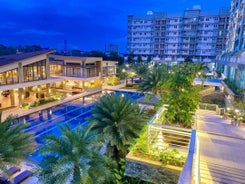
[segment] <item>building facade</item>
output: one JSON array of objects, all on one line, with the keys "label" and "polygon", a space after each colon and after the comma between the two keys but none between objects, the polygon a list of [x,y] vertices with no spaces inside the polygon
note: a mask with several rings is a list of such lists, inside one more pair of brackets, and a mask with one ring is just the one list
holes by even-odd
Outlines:
[{"label": "building facade", "polygon": [[50,87],[55,83],[61,81],[61,79],[55,78],[50,77],[50,69],[48,55],[55,50],[47,50],[45,51],[40,51],[28,53],[11,55],[1,56],[0,57],[0,108],[7,108],[11,107],[20,106],[25,103],[34,101],[45,97],[49,97],[52,92]]},{"label": "building facade", "polygon": [[215,13],[208,13],[202,12],[200,6],[195,6],[190,10],[186,10],[181,14],[169,14],[149,11],[146,16],[128,16],[128,35],[127,50],[129,54],[158,57],[162,60],[177,61],[182,61],[188,57],[195,61],[211,61],[220,53],[225,49],[226,38],[229,21],[229,10],[225,9]]},{"label": "building facade", "polygon": [[[54,55],[55,50],[47,50],[45,51],[40,51],[28,53],[10,55],[0,56],[0,109],[3,110],[12,107],[20,107],[26,104],[30,105],[42,99],[48,99],[55,96],[60,95],[64,97],[69,94],[79,93],[96,89],[101,88],[102,84],[102,78],[111,75],[116,75],[116,68],[117,62],[109,61],[103,61],[103,59],[99,57],[78,57]],[[102,71],[106,74],[103,76]]]},{"label": "building facade", "polygon": [[245,1],[243,0],[233,0],[231,4],[230,17],[230,22],[228,30],[227,43],[226,52],[231,52],[243,50],[245,49],[245,41],[244,37],[245,33],[245,26],[244,28],[245,22]]},{"label": "building facade", "polygon": [[223,75],[223,78],[226,78],[233,82],[238,88],[245,88],[245,4],[245,0],[232,0],[231,5],[230,16],[229,27],[228,31],[227,42],[225,51],[221,54],[217,56],[217,69],[221,71]]}]

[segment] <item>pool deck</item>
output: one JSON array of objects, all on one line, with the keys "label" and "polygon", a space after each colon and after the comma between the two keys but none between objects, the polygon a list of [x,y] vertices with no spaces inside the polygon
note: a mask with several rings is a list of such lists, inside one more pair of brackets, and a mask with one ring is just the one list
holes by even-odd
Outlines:
[{"label": "pool deck", "polygon": [[226,184],[245,183],[245,161],[244,157],[245,149],[245,126],[236,126],[232,125],[230,120],[225,119],[218,115],[214,111],[200,110],[199,109],[197,119],[197,133],[200,144],[200,170],[201,182],[199,183],[206,184],[211,184],[222,183]]},{"label": "pool deck", "polygon": [[86,92],[82,92],[84,93],[77,94],[70,96],[58,101],[52,102],[42,105],[39,106],[34,108],[29,109],[25,109],[18,107],[6,110],[2,112],[2,121],[3,121],[10,115],[14,115],[18,117],[24,116],[29,114],[33,113],[49,108],[72,101],[87,96],[100,92],[103,89],[97,89],[97,90]]},{"label": "pool deck", "polygon": [[106,85],[101,88],[95,89],[94,90],[92,89],[89,91],[84,92],[79,94],[77,94],[70,96],[58,101],[52,102],[36,107],[29,109],[25,109],[18,107],[13,108],[5,110],[2,113],[2,121],[4,121],[8,116],[13,115],[19,117],[27,115],[33,113],[49,108],[72,101],[77,99],[82,98],[86,96],[92,95],[99,92],[103,90],[113,90],[130,91],[135,92],[135,90],[121,90],[120,88],[124,87],[126,83],[122,83],[122,84],[115,86],[108,86]]}]

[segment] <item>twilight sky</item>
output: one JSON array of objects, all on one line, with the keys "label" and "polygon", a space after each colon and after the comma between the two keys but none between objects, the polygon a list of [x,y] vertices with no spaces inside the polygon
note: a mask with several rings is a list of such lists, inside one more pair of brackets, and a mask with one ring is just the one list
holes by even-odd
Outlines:
[{"label": "twilight sky", "polygon": [[221,8],[230,6],[231,0],[103,0],[92,0],[88,1],[82,0],[0,0],[0,44],[9,45],[18,45],[37,44],[44,47],[55,48],[62,51],[64,47],[64,40],[67,40],[67,46],[68,50],[75,49],[79,49],[87,51],[92,50],[99,50],[103,51],[106,43],[110,43],[119,44],[121,52],[125,52],[126,48],[127,28],[127,15],[144,15],[148,10],[172,13],[182,13],[185,8],[190,8],[194,5],[201,5],[203,11],[208,12],[218,11]]}]

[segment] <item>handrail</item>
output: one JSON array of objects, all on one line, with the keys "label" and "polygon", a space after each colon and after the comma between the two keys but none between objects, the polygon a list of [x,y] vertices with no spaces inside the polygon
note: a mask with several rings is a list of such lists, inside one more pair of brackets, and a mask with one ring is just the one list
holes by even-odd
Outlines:
[{"label": "handrail", "polygon": [[[178,182],[178,184],[182,184],[199,183],[199,172],[198,174],[199,168],[195,168],[197,169],[197,173],[196,171],[195,176],[198,179],[194,179],[194,163],[193,165],[195,151],[196,145],[196,130],[192,130],[191,139],[189,150],[189,152],[183,168],[180,176]],[[196,155],[196,162],[200,163],[199,162],[199,155]]]},{"label": "handrail", "polygon": [[225,109],[224,108],[220,108],[217,104],[201,103],[199,105],[199,109],[209,110],[214,111],[216,111],[216,114],[219,115],[224,115]]}]

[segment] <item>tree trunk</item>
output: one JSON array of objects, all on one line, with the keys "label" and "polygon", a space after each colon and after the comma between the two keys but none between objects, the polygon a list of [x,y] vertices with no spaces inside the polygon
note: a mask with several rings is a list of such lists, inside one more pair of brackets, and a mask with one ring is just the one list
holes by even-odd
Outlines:
[{"label": "tree trunk", "polygon": [[75,162],[73,174],[73,179],[72,183],[76,184],[80,184],[81,182],[81,175],[80,168],[77,162],[76,164]]}]

